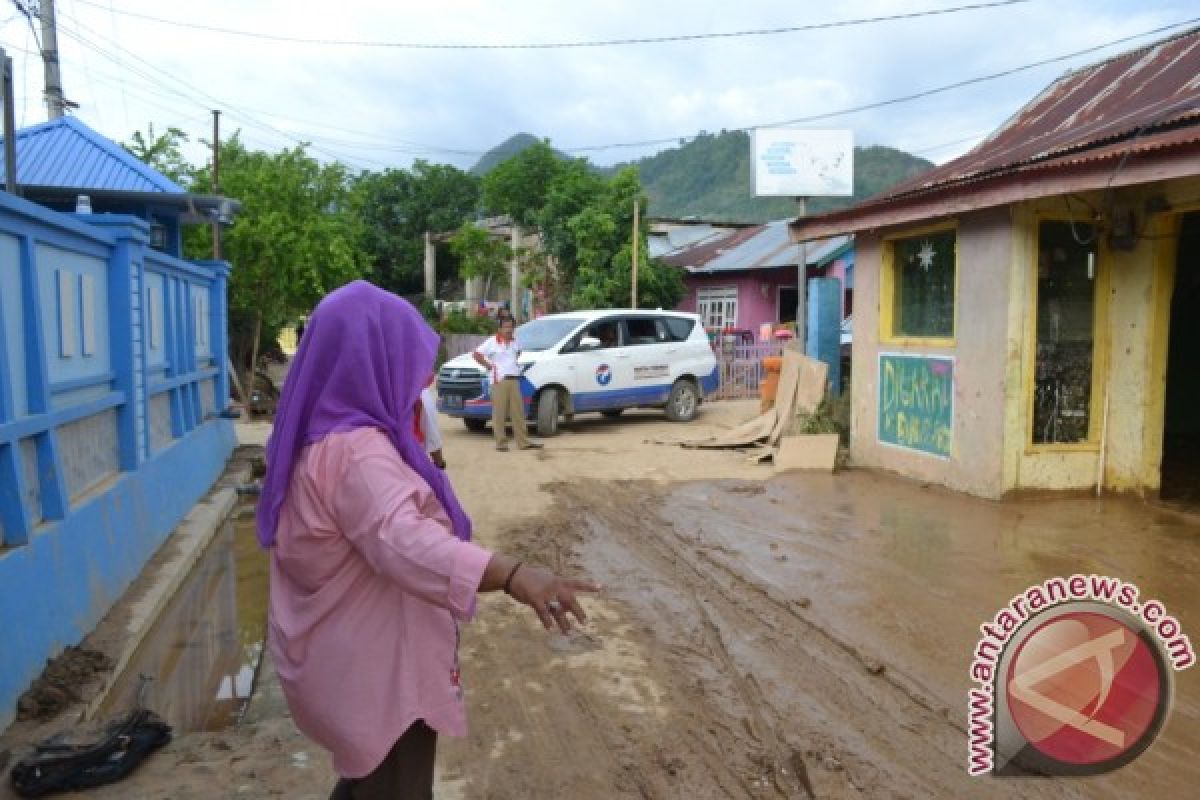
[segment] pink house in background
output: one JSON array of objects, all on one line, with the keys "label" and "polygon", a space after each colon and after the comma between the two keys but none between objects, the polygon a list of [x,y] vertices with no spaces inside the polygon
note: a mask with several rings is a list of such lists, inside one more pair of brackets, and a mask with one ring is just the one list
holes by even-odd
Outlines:
[{"label": "pink house in background", "polygon": [[[747,331],[757,335],[761,325],[794,322],[796,317],[798,268],[800,257],[800,245],[791,241],[788,232],[788,220],[776,220],[762,224],[738,228],[718,228],[696,242],[662,254],[662,260],[685,271],[686,292],[677,309],[699,313],[707,329]],[[843,320],[852,312],[854,248],[852,236],[840,236],[809,243],[806,255],[808,278],[821,277],[838,278],[842,283]]]}]

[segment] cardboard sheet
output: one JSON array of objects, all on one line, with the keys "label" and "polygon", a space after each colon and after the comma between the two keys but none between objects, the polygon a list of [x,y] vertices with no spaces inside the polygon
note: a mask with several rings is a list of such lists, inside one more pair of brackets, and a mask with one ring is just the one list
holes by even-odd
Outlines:
[{"label": "cardboard sheet", "polygon": [[783,437],[773,458],[776,471],[799,470],[816,470],[832,472],[835,467],[840,437],[835,433],[828,434],[809,434]]}]

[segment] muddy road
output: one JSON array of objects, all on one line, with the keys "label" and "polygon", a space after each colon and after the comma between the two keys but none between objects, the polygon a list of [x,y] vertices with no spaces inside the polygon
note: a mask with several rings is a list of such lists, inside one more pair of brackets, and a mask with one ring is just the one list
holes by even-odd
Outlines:
[{"label": "muddy road", "polygon": [[473,736],[443,749],[446,776],[459,781],[463,797],[796,798],[1134,797],[1160,793],[1188,795],[1200,774],[1191,755],[1200,744],[1196,683],[1192,672],[1179,675],[1175,711],[1161,739],[1140,760],[1112,775],[1083,780],[970,779],[965,772],[967,668],[979,625],[1014,593],[1058,570],[1136,575],[1174,608],[1196,608],[1181,584],[1170,592],[1144,564],[1145,544],[1168,547],[1179,580],[1196,574],[1200,528],[1167,514],[1144,530],[1147,510],[1139,504],[1074,500],[1019,504],[988,503],[853,470],[836,476],[782,476],[766,481],[731,480],[653,487],[637,482],[555,485],[556,506],[532,524],[513,527],[503,535],[526,556],[588,572],[608,585],[586,634],[568,639],[543,633],[503,606],[489,607],[467,639]]},{"label": "muddy road", "polygon": [[[450,473],[485,545],[604,582],[606,591],[586,602],[591,624],[570,638],[544,632],[529,611],[496,594],[482,597],[476,620],[462,630],[461,656],[471,725],[467,739],[440,741],[437,800],[800,798],[1113,798],[1191,795],[1200,778],[1200,668],[1175,675],[1174,707],[1159,740],[1133,764],[1098,779],[1006,780],[967,777],[966,706],[968,667],[979,629],[1015,593],[1055,575],[1092,572],[1123,577],[1159,598],[1200,641],[1200,521],[1127,499],[1066,498],[993,503],[858,469],[831,475],[775,475],[734,453],[684,450],[652,441],[728,428],[753,414],[750,403],[707,406],[693,425],[675,426],[650,413],[580,420],[537,453],[496,453],[489,437],[470,434],[454,421],[443,420]],[[328,756],[295,732],[269,664],[263,667],[247,717],[236,728],[181,736],[127,781],[77,798],[166,800],[276,797],[325,799],[333,782]]]}]

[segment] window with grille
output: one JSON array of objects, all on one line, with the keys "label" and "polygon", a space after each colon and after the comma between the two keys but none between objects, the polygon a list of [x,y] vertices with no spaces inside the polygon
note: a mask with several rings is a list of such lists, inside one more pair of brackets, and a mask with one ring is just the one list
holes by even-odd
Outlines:
[{"label": "window with grille", "polygon": [[737,327],[737,287],[731,287],[699,289],[697,293],[697,311],[706,329],[715,330],[722,330],[729,327]]}]

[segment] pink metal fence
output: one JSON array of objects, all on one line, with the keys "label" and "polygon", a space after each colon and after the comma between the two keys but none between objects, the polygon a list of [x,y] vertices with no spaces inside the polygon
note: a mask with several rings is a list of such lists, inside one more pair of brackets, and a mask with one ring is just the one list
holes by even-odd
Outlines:
[{"label": "pink metal fence", "polygon": [[713,346],[718,365],[719,383],[717,391],[709,396],[709,400],[725,400],[754,398],[759,396],[761,383],[766,374],[762,359],[771,356],[782,356],[784,344],[780,342],[772,342],[745,344],[717,340]]}]

